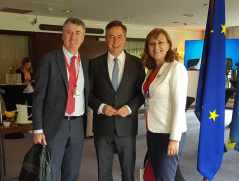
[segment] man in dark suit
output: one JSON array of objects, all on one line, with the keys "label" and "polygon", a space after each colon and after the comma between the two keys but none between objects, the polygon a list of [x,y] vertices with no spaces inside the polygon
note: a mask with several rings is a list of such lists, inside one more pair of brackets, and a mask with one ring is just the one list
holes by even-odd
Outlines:
[{"label": "man in dark suit", "polygon": [[108,52],[90,61],[90,91],[89,106],[94,110],[93,121],[94,142],[96,150],[98,165],[98,181],[113,181],[112,172],[113,156],[115,152],[118,154],[122,172],[122,181],[134,181],[134,173],[136,154],[136,137],[138,130],[138,118],[137,111],[143,102],[143,96],[141,93],[141,86],[145,76],[145,73],[138,58],[129,54],[123,50],[126,39],[126,34],[127,28],[119,21],[111,21],[106,27],[106,33],[105,38],[108,48]]},{"label": "man in dark suit", "polygon": [[51,154],[51,159],[53,180],[57,181],[60,171],[61,173],[61,181],[76,181],[79,176],[81,162],[87,115],[87,111],[89,90],[89,82],[88,75],[89,63],[88,58],[78,51],[80,46],[84,40],[85,32],[85,23],[79,19],[73,18],[68,18],[63,25],[62,35],[63,45],[62,49],[47,53],[40,59],[36,74],[36,81],[33,105],[33,117],[34,135],[33,140],[35,144],[46,144]]}]

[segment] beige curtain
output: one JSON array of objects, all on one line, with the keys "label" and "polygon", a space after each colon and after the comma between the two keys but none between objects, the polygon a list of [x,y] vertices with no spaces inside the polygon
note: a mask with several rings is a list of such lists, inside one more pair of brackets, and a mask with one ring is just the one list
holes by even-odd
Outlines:
[{"label": "beige curtain", "polygon": [[138,57],[141,58],[141,54],[143,53],[144,47],[144,41],[126,41],[124,48],[128,53]]},{"label": "beige curtain", "polygon": [[0,35],[0,84],[2,84],[6,83],[6,76],[7,70],[10,66],[14,66],[16,69],[19,68],[20,65],[23,58],[29,56],[28,47],[28,38],[27,36],[7,35]]}]

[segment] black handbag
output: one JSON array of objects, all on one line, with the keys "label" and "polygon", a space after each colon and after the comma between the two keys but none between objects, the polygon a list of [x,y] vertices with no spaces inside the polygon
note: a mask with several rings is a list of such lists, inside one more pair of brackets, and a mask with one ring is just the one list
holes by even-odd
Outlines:
[{"label": "black handbag", "polygon": [[31,149],[27,152],[24,158],[21,170],[19,177],[19,181],[52,181],[51,165],[50,160],[50,155],[48,150],[46,146],[42,144],[34,144]]}]

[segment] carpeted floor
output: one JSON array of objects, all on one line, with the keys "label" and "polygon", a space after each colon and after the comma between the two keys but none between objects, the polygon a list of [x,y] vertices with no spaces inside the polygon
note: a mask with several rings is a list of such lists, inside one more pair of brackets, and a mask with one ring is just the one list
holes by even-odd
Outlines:
[{"label": "carpeted floor", "polygon": [[[199,131],[199,122],[195,116],[193,110],[189,109],[187,112],[187,123],[188,127],[187,136],[187,140],[183,155],[180,160],[180,167],[185,180],[190,181],[202,181],[202,177],[199,173],[196,168],[197,164],[197,154]],[[24,155],[30,148],[33,144],[32,139],[32,134],[25,133],[25,138],[21,139],[5,140],[6,161],[7,167],[7,176],[3,178],[6,181],[17,181],[18,177],[21,167]],[[239,168],[239,153],[235,151],[227,146],[228,152],[224,154],[223,162],[220,169],[212,181],[239,181],[239,173],[237,169]],[[83,157],[79,181],[97,181],[97,164],[96,160],[95,151],[92,138],[86,138],[85,141]],[[143,167],[143,161],[146,150],[145,129],[145,117],[141,110],[139,116],[139,133],[137,137],[137,153],[135,173],[135,180],[139,181],[139,169]],[[121,175],[120,168],[118,160],[117,155],[115,155],[113,170],[114,181],[121,181]],[[232,109],[227,109],[225,113],[226,115],[225,120],[226,124],[225,131],[225,144],[228,141],[229,129],[227,126],[231,121]]]}]

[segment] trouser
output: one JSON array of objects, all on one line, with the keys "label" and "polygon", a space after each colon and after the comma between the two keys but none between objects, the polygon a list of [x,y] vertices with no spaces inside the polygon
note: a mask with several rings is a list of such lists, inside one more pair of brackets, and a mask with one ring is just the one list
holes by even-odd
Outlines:
[{"label": "trouser", "polygon": [[94,140],[97,158],[98,166],[98,180],[101,181],[113,181],[112,170],[114,152],[118,154],[120,164],[122,173],[122,181],[134,181],[134,171],[135,167],[136,151],[136,136],[132,136],[128,137],[118,136],[115,132],[114,135],[110,136],[104,136],[94,135]]},{"label": "trouser", "polygon": [[79,177],[82,155],[84,139],[83,116],[80,116],[79,118],[72,120],[64,120],[57,134],[53,140],[47,140],[47,146],[51,154],[52,173],[53,177],[53,181],[57,181],[60,172],[61,170],[61,181],[77,181],[78,177]]},{"label": "trouser", "polygon": [[185,145],[186,139],[186,133],[182,133],[181,140],[179,144],[179,152],[177,155],[171,156],[167,156],[167,151],[169,140],[169,134],[155,133],[148,131],[147,134],[147,143],[149,156],[151,160],[151,162],[157,181],[174,181],[175,179],[176,172],[181,154],[182,154],[184,145]]}]

